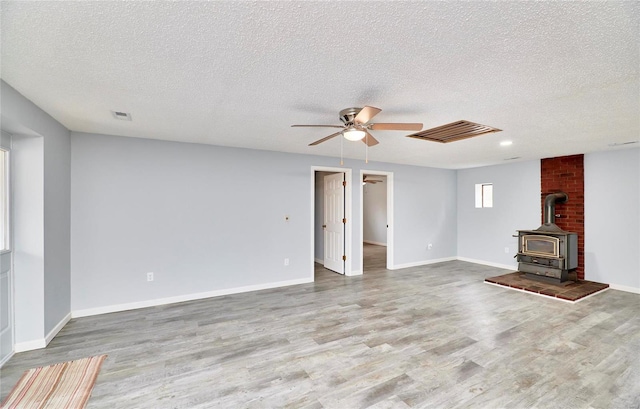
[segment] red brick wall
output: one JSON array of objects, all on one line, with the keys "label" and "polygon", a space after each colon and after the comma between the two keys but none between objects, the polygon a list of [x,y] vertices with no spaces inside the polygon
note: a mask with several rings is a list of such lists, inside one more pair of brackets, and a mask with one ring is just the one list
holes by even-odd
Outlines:
[{"label": "red brick wall", "polygon": [[556,218],[556,224],[561,228],[567,231],[578,233],[578,266],[576,271],[578,279],[584,280],[584,177],[583,154],[577,155],[543,159],[541,161],[541,205],[544,213],[544,199],[549,193],[564,192],[568,195],[568,201],[564,204],[557,204],[555,214],[561,214],[561,218]]}]

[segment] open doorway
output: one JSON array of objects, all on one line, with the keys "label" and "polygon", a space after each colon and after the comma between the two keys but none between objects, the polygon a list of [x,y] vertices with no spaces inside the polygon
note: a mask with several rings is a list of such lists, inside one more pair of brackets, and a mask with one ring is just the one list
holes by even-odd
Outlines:
[{"label": "open doorway", "polygon": [[392,172],[370,171],[362,170],[361,175],[361,215],[362,259],[363,273],[373,273],[388,269],[394,264],[392,258],[393,252],[392,216],[393,196],[393,176]]},{"label": "open doorway", "polygon": [[311,262],[312,266],[311,271],[315,281],[320,275],[351,275],[351,189],[350,182],[352,173],[350,169],[338,168],[312,167],[312,212],[311,216],[312,230]]}]

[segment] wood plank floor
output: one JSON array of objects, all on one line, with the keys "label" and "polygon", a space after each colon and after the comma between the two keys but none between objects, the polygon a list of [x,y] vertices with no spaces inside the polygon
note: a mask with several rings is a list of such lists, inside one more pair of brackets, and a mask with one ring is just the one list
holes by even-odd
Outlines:
[{"label": "wood plank floor", "polygon": [[[1,369],[2,398],[27,368],[99,354],[108,354],[87,408],[408,408],[640,408],[640,296],[611,289],[572,305],[483,283],[484,279],[507,271],[458,261],[392,271],[384,270],[383,255],[368,260],[363,277],[343,277],[317,266],[315,283],[71,320],[46,349],[17,354]],[[366,248],[367,252],[385,251],[375,246]]]}]

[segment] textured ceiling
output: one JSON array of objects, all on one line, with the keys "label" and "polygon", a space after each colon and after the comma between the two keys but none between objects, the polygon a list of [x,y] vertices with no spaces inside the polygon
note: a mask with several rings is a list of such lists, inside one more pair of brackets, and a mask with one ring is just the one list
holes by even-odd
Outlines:
[{"label": "textured ceiling", "polygon": [[[374,131],[380,144],[368,150],[370,160],[449,168],[462,168],[499,163],[516,156],[523,160],[612,149],[609,144],[639,140],[640,131],[640,2],[223,2],[19,2],[3,0],[1,4],[1,78],[70,129],[77,131],[334,156],[340,156],[341,137],[311,148],[307,144],[334,131],[330,129],[291,128],[290,124],[339,124],[338,112],[346,107],[370,105],[383,109],[374,122],[423,122],[426,129],[463,119],[499,128],[505,131],[445,145],[408,138],[398,131]],[[344,141],[345,157],[365,158],[365,144]],[[131,112],[132,122],[114,120],[110,110]],[[498,146],[502,140],[513,140],[511,147]]]}]

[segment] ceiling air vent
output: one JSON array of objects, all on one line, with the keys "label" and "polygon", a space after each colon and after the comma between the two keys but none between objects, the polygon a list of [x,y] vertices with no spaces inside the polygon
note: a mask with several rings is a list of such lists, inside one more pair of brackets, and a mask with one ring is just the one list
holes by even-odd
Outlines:
[{"label": "ceiling air vent", "polygon": [[124,112],[116,111],[111,111],[114,118],[119,120],[130,121],[132,120],[131,115],[132,114]]},{"label": "ceiling air vent", "polygon": [[474,137],[488,133],[498,132],[502,130],[491,127],[463,120],[461,120],[449,124],[415,133],[407,136],[418,139],[443,143],[447,143]]},{"label": "ceiling air vent", "polygon": [[627,141],[629,142],[615,143],[611,143],[607,145],[611,147],[620,146],[634,144],[636,144],[640,142],[638,141]]}]

